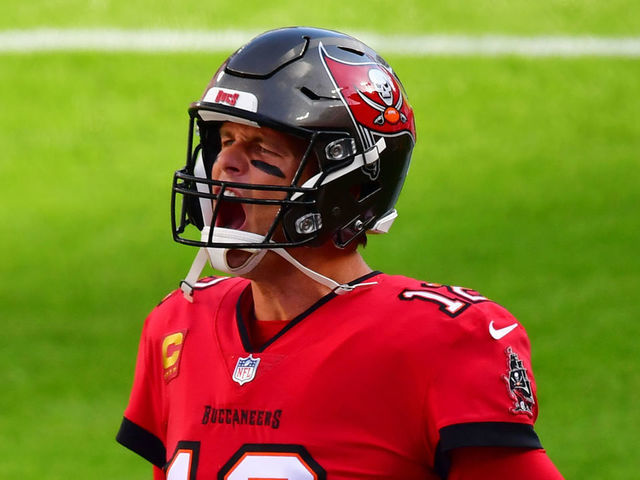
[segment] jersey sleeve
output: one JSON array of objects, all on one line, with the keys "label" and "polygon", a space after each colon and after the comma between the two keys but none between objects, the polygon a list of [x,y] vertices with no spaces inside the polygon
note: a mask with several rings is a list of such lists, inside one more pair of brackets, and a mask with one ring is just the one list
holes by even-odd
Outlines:
[{"label": "jersey sleeve", "polygon": [[432,440],[436,446],[435,467],[441,474],[448,469],[448,453],[455,448],[466,447],[513,447],[539,449],[541,445],[533,427],[538,411],[535,382],[531,368],[531,353],[529,340],[523,327],[506,309],[490,301],[484,301],[472,305],[457,317],[445,320],[436,356],[438,364],[437,372],[428,390],[426,402],[426,418],[430,419]]},{"label": "jersey sleeve", "polygon": [[465,448],[456,450],[453,454],[452,467],[446,480],[463,480],[472,478],[476,480],[491,480],[507,478],[516,478],[520,480],[563,480],[563,477],[544,450],[540,449],[489,448]]},{"label": "jersey sleeve", "polygon": [[152,329],[152,314],[145,322],[139,345],[133,385],[128,405],[125,411],[121,426],[116,438],[118,442],[135,452],[156,466],[161,468],[165,465],[166,459],[165,434],[163,414],[164,410],[164,401],[163,382],[161,376],[162,369],[161,360],[161,354],[158,350],[158,342],[153,340]]}]

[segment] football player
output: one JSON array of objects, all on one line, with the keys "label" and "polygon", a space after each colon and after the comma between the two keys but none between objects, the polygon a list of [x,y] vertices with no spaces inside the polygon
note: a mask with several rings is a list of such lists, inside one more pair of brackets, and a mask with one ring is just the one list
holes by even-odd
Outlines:
[{"label": "football player", "polygon": [[[326,30],[296,27],[269,31],[255,38],[230,56],[216,72],[200,100],[191,104],[186,165],[173,176],[172,227],[176,241],[200,248],[182,285],[153,310],[143,326],[132,392],[117,439],[153,464],[155,477],[176,480],[211,479],[403,479],[562,479],[545,452],[533,428],[538,412],[529,341],[523,327],[509,312],[472,289],[436,284],[371,270],[357,250],[368,234],[387,233],[397,214],[394,207],[406,176],[416,135],[413,111],[396,73],[375,51],[348,35]],[[199,278],[206,263],[230,276]]]}]

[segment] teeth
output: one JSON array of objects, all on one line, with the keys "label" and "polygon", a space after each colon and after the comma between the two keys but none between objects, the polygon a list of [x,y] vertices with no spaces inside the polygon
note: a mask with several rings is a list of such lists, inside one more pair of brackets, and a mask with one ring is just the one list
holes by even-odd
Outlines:
[{"label": "teeth", "polygon": [[223,194],[223,196],[231,197],[235,197],[237,196],[234,191],[229,191],[225,190]]}]

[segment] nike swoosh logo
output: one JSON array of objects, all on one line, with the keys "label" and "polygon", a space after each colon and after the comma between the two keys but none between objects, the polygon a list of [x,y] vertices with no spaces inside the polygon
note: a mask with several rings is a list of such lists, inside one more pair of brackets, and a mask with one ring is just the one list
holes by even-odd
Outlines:
[{"label": "nike swoosh logo", "polygon": [[513,324],[503,328],[497,329],[494,327],[494,323],[492,320],[489,325],[489,332],[492,337],[497,340],[501,339],[512,331],[518,326],[517,322]]}]

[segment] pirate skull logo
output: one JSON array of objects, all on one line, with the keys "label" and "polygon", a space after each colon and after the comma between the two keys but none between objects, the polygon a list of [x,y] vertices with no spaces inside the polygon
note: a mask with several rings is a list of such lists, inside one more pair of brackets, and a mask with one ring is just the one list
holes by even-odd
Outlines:
[{"label": "pirate skull logo", "polygon": [[372,88],[377,92],[382,104],[375,101],[358,89],[357,92],[363,101],[372,108],[379,111],[381,113],[374,119],[374,123],[378,125],[384,125],[385,123],[394,124],[407,121],[406,116],[401,111],[403,100],[402,94],[397,91],[398,99],[394,106],[393,100],[394,94],[397,90],[393,85],[387,73],[378,68],[371,68],[368,73],[368,77]]},{"label": "pirate skull logo", "polygon": [[371,69],[368,73],[368,77],[381,99],[387,106],[391,106],[393,102],[393,93],[392,86],[390,82],[388,77],[378,69]]},{"label": "pirate skull logo", "polygon": [[405,99],[405,94],[394,73],[386,66],[376,59],[364,55],[359,62],[354,62],[352,55],[347,58],[338,58],[342,55],[341,50],[334,51],[337,56],[330,55],[321,45],[321,55],[327,72],[331,78],[337,92],[350,113],[358,131],[364,148],[368,149],[373,148],[375,141],[371,134],[394,135],[406,132],[415,138],[415,124],[412,110],[409,104]]}]

